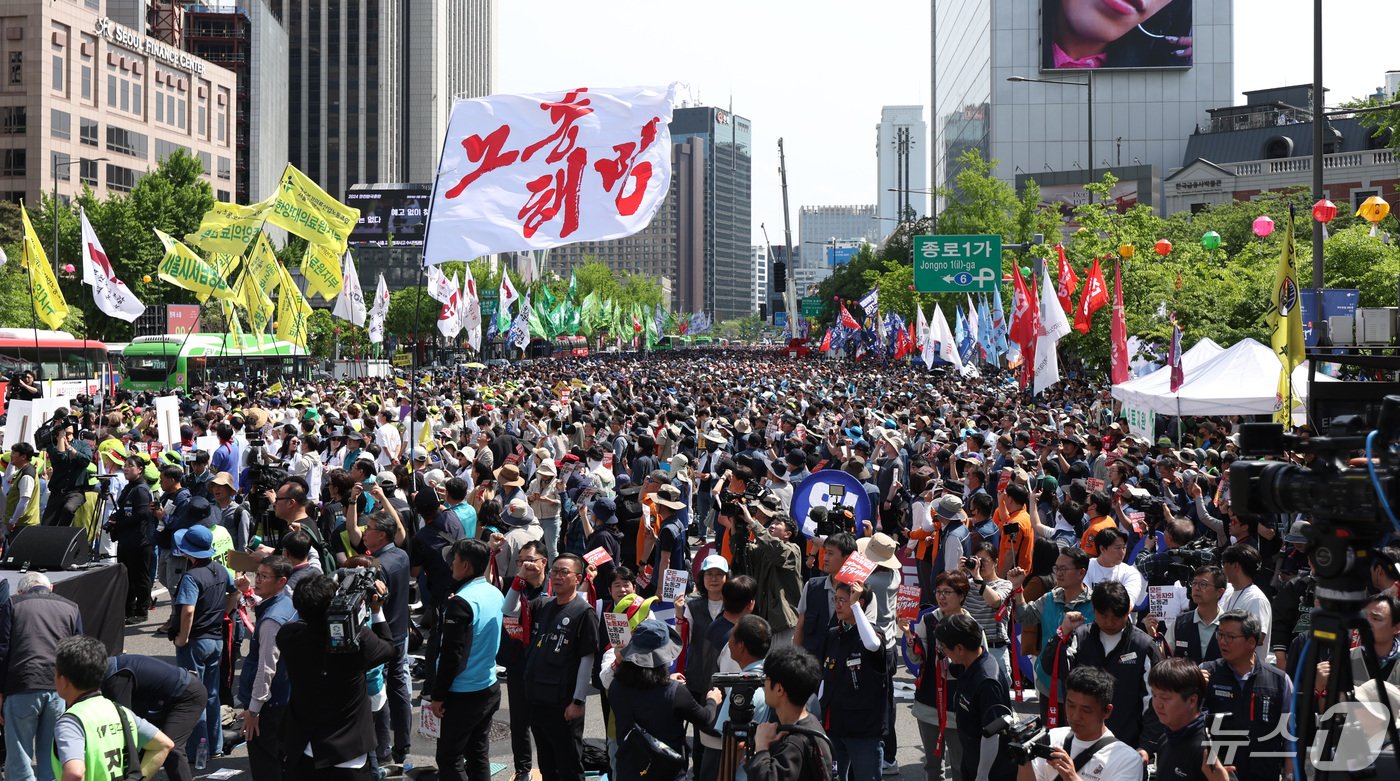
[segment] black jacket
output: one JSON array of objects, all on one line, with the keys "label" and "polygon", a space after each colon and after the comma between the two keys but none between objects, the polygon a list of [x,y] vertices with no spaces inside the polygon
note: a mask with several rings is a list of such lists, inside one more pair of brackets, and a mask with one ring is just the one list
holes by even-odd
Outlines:
[{"label": "black jacket", "polygon": [[1066,679],[1070,670],[1083,665],[1101,667],[1116,678],[1113,701],[1114,710],[1107,720],[1107,726],[1119,740],[1133,748],[1141,748],[1144,741],[1161,729],[1154,711],[1146,705],[1150,693],[1146,680],[1149,669],[1162,659],[1157,646],[1145,632],[1130,624],[1125,627],[1124,634],[1112,652],[1105,652],[1097,624],[1089,623],[1079,627],[1069,641],[1069,649],[1062,651],[1061,646],[1066,643],[1056,635],[1051,637],[1041,655],[1040,660],[1059,660],[1061,681]]},{"label": "black jacket", "polygon": [[151,544],[148,530],[155,525],[151,510],[153,495],[142,478],[135,482],[127,484],[122,490],[117,501],[117,509],[111,516],[111,536],[116,543],[123,546],[139,546]]},{"label": "black jacket", "polygon": [[376,622],[372,628],[361,628],[359,635],[360,649],[357,653],[328,654],[327,628],[299,620],[286,623],[278,633],[277,644],[291,684],[288,717],[283,721],[282,746],[285,756],[301,756],[309,741],[317,768],[330,767],[375,750],[377,742],[365,679],[366,671],[393,661],[395,653],[388,622]]},{"label": "black jacket", "polygon": [[7,696],[28,691],[52,691],[54,687],[54,661],[57,645],[63,638],[83,633],[80,611],[75,603],[46,589],[37,589],[15,596],[0,606],[0,692]]}]

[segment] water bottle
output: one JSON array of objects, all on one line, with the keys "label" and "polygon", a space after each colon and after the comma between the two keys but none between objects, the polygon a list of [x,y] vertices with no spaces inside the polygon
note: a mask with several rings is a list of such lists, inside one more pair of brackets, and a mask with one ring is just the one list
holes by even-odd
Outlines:
[{"label": "water bottle", "polygon": [[411,757],[405,756],[402,766],[401,774],[407,778],[414,769],[414,765]]},{"label": "water bottle", "polygon": [[197,750],[195,761],[195,768],[199,770],[205,769],[207,765],[209,757],[208,742],[207,738],[201,738]]}]

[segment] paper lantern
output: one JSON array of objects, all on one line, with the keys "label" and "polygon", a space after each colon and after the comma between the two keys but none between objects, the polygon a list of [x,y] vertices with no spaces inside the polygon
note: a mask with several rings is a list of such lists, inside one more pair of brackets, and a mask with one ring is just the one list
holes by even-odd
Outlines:
[{"label": "paper lantern", "polygon": [[1376,236],[1378,228],[1378,224],[1388,216],[1390,209],[1388,202],[1378,196],[1371,196],[1362,203],[1356,214],[1371,223],[1370,236]]},{"label": "paper lantern", "polygon": [[74,264],[69,263],[64,265],[62,269],[65,274],[73,274],[75,270]]},{"label": "paper lantern", "polygon": [[1118,251],[1120,256],[1125,259],[1131,259],[1135,253],[1135,248],[1133,244],[1129,243],[1125,243],[1119,247]]},{"label": "paper lantern", "polygon": [[1223,242],[1219,233],[1215,231],[1208,231],[1201,236],[1201,243],[1202,247],[1212,252],[1220,247]]},{"label": "paper lantern", "polygon": [[1266,215],[1261,215],[1254,220],[1252,225],[1254,234],[1259,237],[1263,238],[1268,236],[1274,231],[1275,225],[1274,221]]},{"label": "paper lantern", "polygon": [[1172,251],[1172,242],[1167,239],[1158,239],[1154,245],[1154,251],[1160,256],[1166,256]]},{"label": "paper lantern", "polygon": [[143,282],[146,284],[150,284],[153,278],[148,274],[143,275]]},{"label": "paper lantern", "polygon": [[1325,225],[1335,218],[1337,211],[1337,207],[1332,201],[1325,199],[1320,199],[1312,207],[1313,218],[1317,221]]}]

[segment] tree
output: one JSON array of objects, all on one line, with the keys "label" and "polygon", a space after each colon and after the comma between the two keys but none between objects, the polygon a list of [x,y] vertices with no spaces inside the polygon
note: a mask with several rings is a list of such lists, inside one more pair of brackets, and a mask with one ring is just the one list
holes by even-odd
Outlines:
[{"label": "tree", "polygon": [[716,327],[717,332],[722,338],[743,340],[747,342],[756,341],[764,326],[764,321],[756,314],[751,314],[744,317],[719,323]]},{"label": "tree", "polygon": [[442,305],[427,295],[423,288],[406,288],[391,293],[389,310],[386,320],[386,332],[397,336],[401,339],[407,339],[411,336],[416,339],[430,338],[437,333],[436,326]]}]

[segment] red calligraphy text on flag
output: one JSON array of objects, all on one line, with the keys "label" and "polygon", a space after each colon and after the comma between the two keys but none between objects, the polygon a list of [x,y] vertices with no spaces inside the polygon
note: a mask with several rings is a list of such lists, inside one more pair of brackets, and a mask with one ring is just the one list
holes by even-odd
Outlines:
[{"label": "red calligraphy text on flag", "polygon": [[479,167],[462,178],[460,182],[445,192],[445,197],[450,199],[458,197],[466,187],[490,171],[507,166],[515,162],[519,154],[519,150],[502,151],[510,132],[510,125],[503,124],[483,139],[477,135],[470,136],[461,142],[470,161],[474,163],[480,163]]},{"label": "red calligraphy text on flag", "polygon": [[632,192],[628,195],[626,183],[619,189],[615,197],[615,204],[620,215],[633,216],[641,205],[647,185],[652,174],[652,163],[648,161],[632,164],[636,157],[647,149],[656,140],[659,117],[654,117],[641,129],[640,146],[635,141],[613,146],[617,159],[603,159],[595,162],[594,169],[601,175],[605,190],[611,192],[620,179],[630,177],[633,181]]},{"label": "red calligraphy text on flag", "polygon": [[542,225],[563,212],[563,224],[558,235],[561,239],[570,235],[578,229],[581,175],[587,160],[587,150],[581,147],[573,149],[568,155],[566,166],[550,174],[544,174],[526,185],[531,195],[516,217],[522,219],[523,237],[532,238]]},{"label": "red calligraphy text on flag", "polygon": [[587,91],[586,87],[567,93],[561,101],[547,101],[540,104],[541,109],[549,112],[551,122],[557,126],[554,132],[537,142],[525,148],[520,160],[528,161],[536,152],[554,142],[554,146],[546,158],[546,162],[555,163],[564,159],[575,150],[579,129],[574,125],[578,120],[594,111],[590,106],[591,102],[588,98],[577,100],[580,94]]}]

